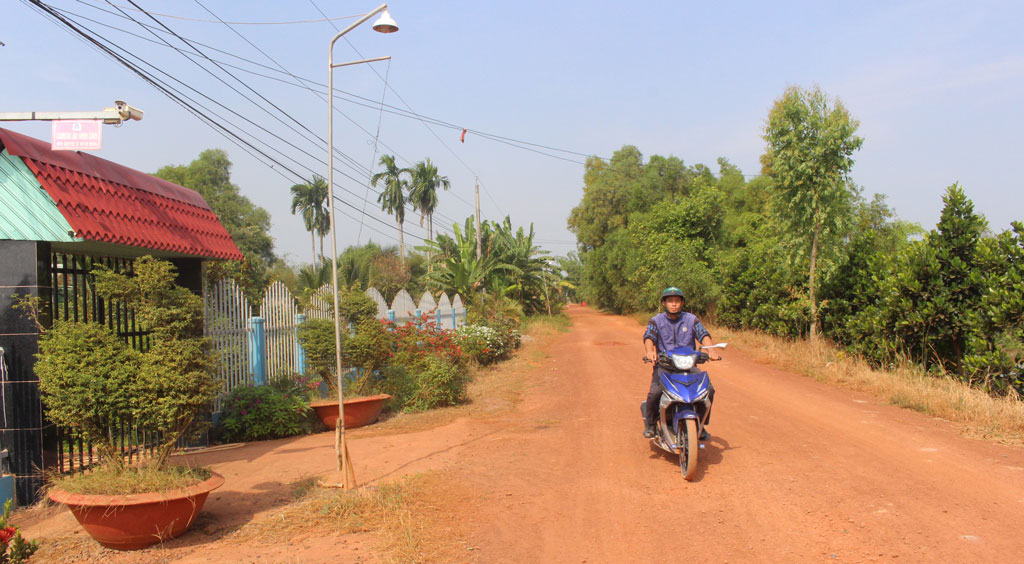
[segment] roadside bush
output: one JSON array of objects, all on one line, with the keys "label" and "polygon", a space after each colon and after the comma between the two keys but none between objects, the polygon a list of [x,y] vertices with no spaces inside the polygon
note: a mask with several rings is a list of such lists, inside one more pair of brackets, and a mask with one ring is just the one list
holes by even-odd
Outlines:
[{"label": "roadside bush", "polygon": [[385,411],[402,411],[406,405],[417,391],[417,383],[412,372],[402,365],[391,365],[381,369],[377,377],[369,380],[366,386],[366,394],[376,394],[383,393],[393,396],[385,405]]},{"label": "roadside bush", "polygon": [[484,325],[467,325],[457,330],[457,339],[462,350],[480,365],[488,365],[509,358],[514,350],[518,347],[521,340],[518,330],[510,329],[504,331]]},{"label": "roadside bush", "polygon": [[422,369],[416,372],[413,376],[415,390],[408,398],[405,404],[405,408],[412,411],[420,411],[440,407],[454,405],[464,400],[468,381],[468,369],[464,364],[445,357],[432,355],[427,358]]},{"label": "roadside bush", "polygon": [[286,437],[311,432],[311,428],[308,415],[310,411],[307,397],[297,390],[294,383],[275,383],[274,385],[258,386],[244,386],[233,389],[223,403],[221,422],[224,440],[228,442],[262,440]]},{"label": "roadside bush", "polygon": [[425,315],[416,322],[397,326],[390,322],[385,325],[393,337],[393,352],[389,362],[392,373],[387,376],[390,385],[401,393],[401,403],[394,404],[411,411],[419,411],[456,404],[464,399],[468,375],[468,357],[461,348],[453,331],[440,329]]},{"label": "roadside bush", "polygon": [[462,350],[458,342],[454,331],[441,329],[424,314],[416,323],[409,323],[399,326],[391,322],[385,323],[394,338],[393,345],[394,353],[391,359],[391,364],[403,365],[413,371],[425,368],[425,362],[431,357],[441,357],[457,364],[464,364],[468,359]]}]

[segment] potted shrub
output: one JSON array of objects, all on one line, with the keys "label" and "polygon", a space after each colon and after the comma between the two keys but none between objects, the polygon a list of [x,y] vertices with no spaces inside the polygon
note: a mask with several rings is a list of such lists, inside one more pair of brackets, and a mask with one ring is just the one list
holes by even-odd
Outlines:
[{"label": "potted shrub", "polygon": [[[47,416],[74,436],[93,444],[99,455],[99,468],[57,481],[49,491],[50,499],[67,505],[86,530],[104,546],[119,549],[136,549],[183,534],[198,514],[209,492],[223,484],[222,476],[204,469],[171,467],[168,460],[177,442],[200,430],[205,423],[201,416],[220,389],[213,377],[214,362],[208,341],[202,337],[202,299],[174,283],[174,266],[167,262],[145,257],[136,260],[132,276],[102,270],[96,274],[96,292],[106,299],[117,301],[132,307],[140,330],[148,332],[149,347],[144,353],[132,350],[102,324],[59,322],[41,338],[36,372]],[[159,442],[153,457],[126,467],[113,431],[122,424],[155,432]]]},{"label": "potted shrub", "polygon": [[[356,378],[343,379],[345,416],[344,422],[347,429],[375,423],[382,411],[385,403],[391,396],[387,394],[366,394],[371,377],[383,366],[390,351],[390,340],[378,321],[372,318],[363,320],[357,327],[354,336],[343,335],[342,346],[342,359],[345,364],[356,367]],[[329,320],[311,320],[300,326],[299,339],[307,355],[310,370],[320,378],[326,391],[325,399],[314,400],[309,404],[326,427],[332,428],[336,426],[338,415],[337,389],[334,323]]]},{"label": "potted shrub", "polygon": [[[376,320],[377,305],[355,285],[347,290],[341,298],[339,309],[342,318],[354,327],[354,334],[342,333],[342,358],[344,363],[357,368],[357,376],[345,385],[345,413],[344,424],[347,429],[371,424],[377,420],[386,402],[392,397],[387,394],[365,394],[370,389],[368,385],[374,374],[385,365],[391,346],[388,334],[382,330],[380,322]],[[298,338],[306,353],[310,371],[320,378],[326,391],[326,399],[312,401],[310,405],[325,426],[332,428],[336,426],[339,413],[337,398],[336,355],[334,324],[333,320],[310,320],[299,327]]]}]

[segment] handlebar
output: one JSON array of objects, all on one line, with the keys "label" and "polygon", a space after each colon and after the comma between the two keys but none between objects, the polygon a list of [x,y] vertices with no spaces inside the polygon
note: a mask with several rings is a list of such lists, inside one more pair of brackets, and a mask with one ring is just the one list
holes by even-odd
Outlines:
[{"label": "handlebar", "polygon": [[[712,358],[706,353],[700,352],[704,356],[703,361],[719,361],[723,360],[721,357],[717,358]],[[641,359],[645,363],[654,363],[655,361],[651,359],[646,355]],[[659,363],[661,360],[659,358]]]}]

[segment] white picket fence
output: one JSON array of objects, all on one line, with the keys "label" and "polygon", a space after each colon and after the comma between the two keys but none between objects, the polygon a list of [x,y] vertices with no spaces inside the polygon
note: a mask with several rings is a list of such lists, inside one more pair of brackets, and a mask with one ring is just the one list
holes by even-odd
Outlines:
[{"label": "white picket fence", "polygon": [[[306,319],[333,319],[332,286],[325,285],[313,293],[311,307],[300,311],[297,301],[285,285],[278,280],[265,290],[258,316],[252,317],[253,308],[234,281],[224,280],[208,287],[204,301],[205,311],[204,334],[211,338],[220,358],[218,374],[225,393],[238,386],[256,384],[255,374],[264,372],[269,380],[300,371],[299,349],[296,339],[297,326]],[[456,294],[451,301],[444,293],[437,302],[429,292],[424,293],[417,304],[406,290],[401,290],[389,306],[382,295],[373,287],[365,292],[377,305],[379,319],[390,319],[400,324],[412,321],[420,314],[427,314],[442,329],[454,329],[465,324],[466,312],[460,296]],[[263,337],[262,343],[256,341],[261,333]]]}]

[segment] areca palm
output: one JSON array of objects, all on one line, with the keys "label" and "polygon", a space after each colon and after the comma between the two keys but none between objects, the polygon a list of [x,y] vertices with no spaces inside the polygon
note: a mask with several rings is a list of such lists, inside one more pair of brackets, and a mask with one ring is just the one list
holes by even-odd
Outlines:
[{"label": "areca palm", "polygon": [[437,167],[427,157],[424,161],[417,163],[412,170],[409,197],[413,205],[414,210],[420,211],[420,225],[422,226],[425,218],[427,222],[428,238],[432,239],[432,216],[438,204],[437,189],[449,190],[450,183],[447,177],[439,175]]},{"label": "areca palm", "polygon": [[317,264],[316,245],[316,236],[319,235],[320,241],[320,256],[323,256],[323,237],[329,231],[330,223],[329,209],[327,207],[328,187],[324,178],[314,174],[311,182],[293,185],[290,190],[292,195],[291,214],[301,213],[305,227],[311,233],[311,244],[313,256],[313,264]]},{"label": "areca palm", "polygon": [[381,205],[383,211],[395,216],[399,231],[400,252],[403,262],[405,258],[404,231],[403,226],[405,215],[405,191],[409,182],[401,177],[403,173],[411,173],[410,169],[398,168],[393,155],[382,155],[379,165],[384,166],[384,170],[373,175],[371,179],[371,185],[375,187],[383,180],[384,187],[377,200]]}]

